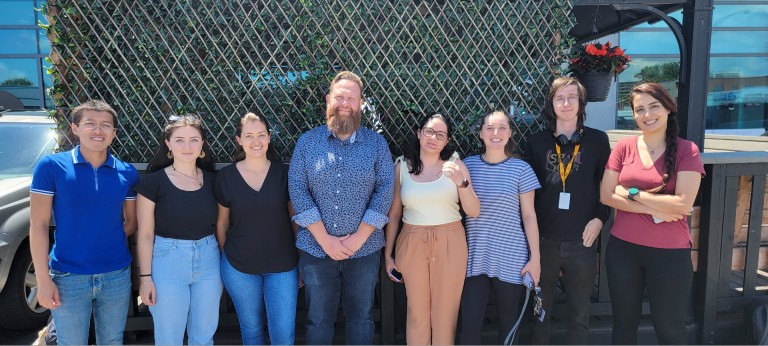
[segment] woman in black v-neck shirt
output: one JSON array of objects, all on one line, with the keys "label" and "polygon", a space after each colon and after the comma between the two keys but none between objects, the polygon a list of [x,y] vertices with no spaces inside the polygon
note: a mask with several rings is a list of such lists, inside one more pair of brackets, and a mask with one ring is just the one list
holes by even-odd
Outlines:
[{"label": "woman in black v-neck shirt", "polygon": [[[240,325],[243,344],[265,344],[264,326],[269,325],[269,337],[271,344],[294,344],[295,317],[299,282],[297,260],[288,191],[287,165],[283,164],[270,142],[269,126],[265,118],[248,112],[238,123],[236,140],[238,144],[238,152],[235,158],[236,163],[223,168],[217,176],[215,190],[219,211],[217,226],[218,245],[223,251],[221,270],[223,282],[235,305]],[[262,318],[266,309],[266,321]]]}]

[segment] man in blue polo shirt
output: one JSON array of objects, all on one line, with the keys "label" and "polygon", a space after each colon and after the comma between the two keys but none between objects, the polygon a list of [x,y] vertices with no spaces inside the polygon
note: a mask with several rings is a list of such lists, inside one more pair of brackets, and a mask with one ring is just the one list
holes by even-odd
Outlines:
[{"label": "man in blue polo shirt", "polygon": [[[91,314],[95,316],[96,344],[122,344],[130,296],[131,281],[130,272],[131,258],[125,238],[137,229],[134,185],[139,181],[138,173],[132,166],[117,159],[108,150],[115,136],[117,120],[116,113],[111,106],[102,101],[92,100],[82,104],[73,110],[71,129],[80,142],[73,150],[47,156],[39,161],[34,171],[30,196],[30,244],[38,285],[38,298],[41,305],[51,310],[57,327],[59,344],[87,344]],[[55,239],[49,258],[49,225],[52,212],[56,222]]]}]

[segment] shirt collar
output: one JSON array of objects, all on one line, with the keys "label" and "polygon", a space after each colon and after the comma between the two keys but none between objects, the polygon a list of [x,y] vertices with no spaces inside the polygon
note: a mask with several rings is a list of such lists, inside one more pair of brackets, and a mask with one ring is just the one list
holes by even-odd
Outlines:
[{"label": "shirt collar", "polygon": [[360,129],[356,130],[347,140],[343,141],[340,139],[325,126],[325,130],[327,134],[329,140],[333,138],[343,142],[348,142],[351,144],[356,142],[357,141],[363,141],[362,134],[359,138],[358,135],[360,133]]},{"label": "shirt collar", "polygon": [[[72,159],[75,164],[88,163],[80,151],[80,145],[78,145],[71,151]],[[107,159],[103,165],[108,166],[112,168],[116,168],[116,160],[108,149],[107,155]]]}]

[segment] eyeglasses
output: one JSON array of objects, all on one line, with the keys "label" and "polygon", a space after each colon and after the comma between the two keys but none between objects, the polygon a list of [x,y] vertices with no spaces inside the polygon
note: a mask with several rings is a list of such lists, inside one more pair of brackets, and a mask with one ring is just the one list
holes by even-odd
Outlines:
[{"label": "eyeglasses", "polygon": [[554,103],[557,105],[563,105],[565,102],[567,100],[569,104],[574,104],[578,102],[579,98],[575,96],[570,96],[568,97],[559,97],[554,100]]},{"label": "eyeglasses", "polygon": [[447,140],[448,136],[446,132],[439,131],[435,131],[432,129],[428,127],[424,127],[423,129],[422,127],[422,133],[427,137],[431,137],[435,136],[436,140],[443,141]]},{"label": "eyeglasses", "polygon": [[81,123],[77,125],[81,127],[82,127],[89,131],[94,131],[98,128],[105,132],[111,132],[116,128],[111,124],[106,123],[98,124],[91,122],[84,122],[86,123]]}]

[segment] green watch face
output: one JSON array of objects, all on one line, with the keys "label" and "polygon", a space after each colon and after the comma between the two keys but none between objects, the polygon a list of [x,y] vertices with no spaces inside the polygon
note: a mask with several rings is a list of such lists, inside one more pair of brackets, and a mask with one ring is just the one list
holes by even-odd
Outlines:
[{"label": "green watch face", "polygon": [[633,187],[628,189],[628,193],[631,195],[637,195],[639,193],[639,189]]}]

